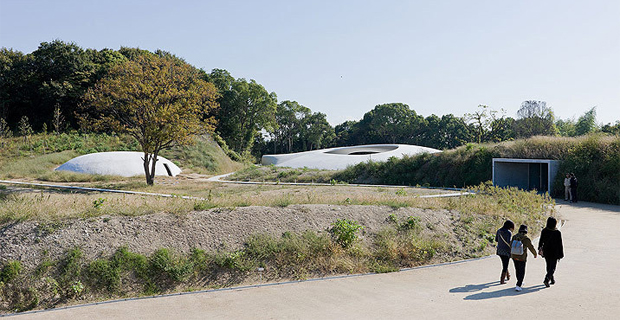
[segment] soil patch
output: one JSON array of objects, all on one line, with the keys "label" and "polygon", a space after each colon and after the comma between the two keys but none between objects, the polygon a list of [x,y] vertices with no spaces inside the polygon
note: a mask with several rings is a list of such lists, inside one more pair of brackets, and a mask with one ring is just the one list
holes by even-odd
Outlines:
[{"label": "soil patch", "polygon": [[395,209],[385,206],[337,205],[292,205],[285,207],[254,207],[220,208],[180,215],[166,214],[153,214],[133,217],[123,216],[102,216],[94,218],[63,220],[59,222],[48,222],[26,221],[5,225],[0,228],[0,262],[11,260],[19,260],[26,267],[34,267],[45,258],[56,259],[62,256],[69,249],[79,247],[87,260],[109,255],[122,246],[126,246],[130,251],[147,255],[160,248],[169,248],[182,252],[188,252],[193,248],[199,248],[208,251],[241,249],[244,241],[253,234],[269,234],[278,236],[285,232],[302,232],[308,230],[324,232],[338,219],[353,219],[365,227],[362,237],[375,233],[390,223],[386,219],[391,214],[395,214],[400,220],[410,216],[419,217],[425,232],[431,232],[446,238],[448,243],[457,244],[456,236],[453,231],[454,221],[458,219],[458,213],[444,210],[431,210],[409,207]]}]

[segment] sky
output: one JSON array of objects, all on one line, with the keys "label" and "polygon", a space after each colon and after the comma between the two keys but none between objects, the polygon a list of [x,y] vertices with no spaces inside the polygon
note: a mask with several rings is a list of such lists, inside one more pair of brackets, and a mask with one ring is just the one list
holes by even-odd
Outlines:
[{"label": "sky", "polygon": [[575,119],[596,106],[597,122],[605,124],[620,121],[620,0],[536,0],[504,1],[500,0],[368,1],[183,1],[136,0],[70,1],[0,0],[0,46],[28,53],[36,50],[40,43],[56,40],[75,43],[82,48],[105,48],[136,47],[152,51],[159,49],[171,52],[197,67],[209,71],[215,68],[226,69],[236,78],[254,79],[268,90],[277,94],[279,101],[294,100],[316,112],[324,112],[332,125],[361,118],[378,104],[397,102],[406,103],[421,116],[453,114],[459,116],[477,111],[480,104],[514,117],[524,100],[543,100],[553,109],[556,119]]}]

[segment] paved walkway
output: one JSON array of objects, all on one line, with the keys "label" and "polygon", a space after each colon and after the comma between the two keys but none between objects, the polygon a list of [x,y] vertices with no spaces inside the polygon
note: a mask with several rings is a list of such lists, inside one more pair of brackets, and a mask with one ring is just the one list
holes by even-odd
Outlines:
[{"label": "paved walkway", "polygon": [[544,259],[529,257],[523,292],[514,292],[514,276],[507,285],[499,285],[500,261],[495,257],[456,264],[392,273],[262,287],[120,302],[16,316],[15,319],[208,319],[494,319],[504,318],[559,319],[619,319],[620,313],[620,207],[583,203],[568,205],[560,203],[558,210],[567,223],[562,230],[564,239],[566,258],[559,263],[556,275],[557,284],[548,289],[543,286]]}]

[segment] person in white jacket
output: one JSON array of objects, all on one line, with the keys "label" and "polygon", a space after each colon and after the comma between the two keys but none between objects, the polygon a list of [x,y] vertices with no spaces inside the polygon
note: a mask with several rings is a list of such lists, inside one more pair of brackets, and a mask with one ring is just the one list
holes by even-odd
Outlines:
[{"label": "person in white jacket", "polygon": [[567,173],[565,179],[564,178],[565,194],[565,199],[563,200],[567,201],[571,200],[572,202],[572,197],[570,189],[570,174]]}]

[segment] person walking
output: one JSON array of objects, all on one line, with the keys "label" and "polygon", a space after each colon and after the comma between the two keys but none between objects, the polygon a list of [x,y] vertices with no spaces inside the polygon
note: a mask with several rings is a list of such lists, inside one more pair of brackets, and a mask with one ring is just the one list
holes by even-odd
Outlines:
[{"label": "person walking", "polygon": [[515,271],[517,279],[515,290],[518,291],[522,291],[522,285],[525,275],[526,266],[527,258],[527,248],[531,251],[535,259],[537,256],[536,250],[533,245],[531,241],[527,235],[528,231],[528,227],[525,225],[521,225],[519,229],[518,233],[513,236],[511,246],[511,256],[513,260],[515,267]]},{"label": "person walking", "polygon": [[550,287],[550,284],[555,284],[554,273],[556,269],[558,261],[564,257],[564,256],[561,232],[556,228],[557,224],[557,220],[553,217],[548,217],[546,227],[542,230],[538,246],[539,254],[545,259],[546,265],[546,275],[543,282],[546,287]]},{"label": "person walking", "polygon": [[511,247],[509,242],[512,237],[512,233],[514,230],[514,223],[510,220],[506,220],[501,228],[497,230],[495,239],[497,243],[496,254],[500,257],[502,264],[502,270],[500,278],[500,284],[505,284],[507,280],[510,280],[510,274],[508,270],[509,263],[511,256]]},{"label": "person walking", "polygon": [[567,201],[572,200],[570,192],[571,188],[570,187],[570,183],[571,177],[569,173],[567,173],[565,179],[564,178],[565,193],[565,197],[564,201]]},{"label": "person walking", "polygon": [[571,173],[570,184],[571,203],[576,203],[578,202],[577,189],[578,185],[578,181],[574,173]]}]

